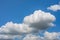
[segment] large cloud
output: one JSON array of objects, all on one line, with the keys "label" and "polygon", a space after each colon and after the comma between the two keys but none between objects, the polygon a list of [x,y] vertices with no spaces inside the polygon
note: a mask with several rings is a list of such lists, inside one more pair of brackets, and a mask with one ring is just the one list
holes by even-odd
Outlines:
[{"label": "large cloud", "polygon": [[52,5],[46,9],[52,10],[55,11],[56,11],[60,10],[60,5],[58,4],[54,4],[56,5]]},{"label": "large cloud", "polygon": [[[54,15],[52,15],[51,13],[48,13],[48,12],[44,12],[45,11],[37,10],[34,13],[28,16],[24,17],[23,23],[20,24],[20,23],[19,24],[18,23],[8,22],[6,24],[0,27],[0,38],[1,40],[13,40],[15,37],[22,36],[23,34],[29,34],[34,32],[38,32],[39,30],[44,30],[52,26],[54,26],[53,22],[54,22],[56,18],[55,17]],[[31,40],[37,40],[38,39],[38,40],[41,39],[40,37],[37,36],[37,37],[36,36],[33,36],[31,37],[32,39]],[[24,40],[26,39],[24,38]],[[34,37],[32,38],[32,37]],[[35,38],[37,38],[35,39]],[[30,36],[29,36],[30,37]],[[33,38],[34,38],[34,39]],[[38,38],[39,38],[39,39]]]},{"label": "large cloud", "polygon": [[35,28],[39,30],[43,30],[48,28],[52,26],[53,26],[55,25],[51,22],[55,21],[56,17],[55,19],[55,16],[48,12],[45,12],[40,10],[36,10],[33,14],[30,15],[25,17],[24,19],[24,23],[30,25],[30,27],[31,27]]}]

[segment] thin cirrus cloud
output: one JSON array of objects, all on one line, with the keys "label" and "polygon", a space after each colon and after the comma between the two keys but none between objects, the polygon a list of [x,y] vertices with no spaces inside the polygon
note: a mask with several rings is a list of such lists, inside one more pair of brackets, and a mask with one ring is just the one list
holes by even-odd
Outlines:
[{"label": "thin cirrus cloud", "polygon": [[46,9],[48,9],[53,11],[57,11],[60,10],[60,4],[54,4],[56,5],[52,5]]},{"label": "thin cirrus cloud", "polygon": [[[35,12],[34,10],[34,13],[25,17],[24,18],[23,23],[21,25],[20,23],[18,24],[19,23],[8,22],[4,25],[0,27],[0,36],[1,34],[0,39],[6,40],[11,39],[12,39],[18,36],[20,36],[24,34],[29,34],[34,32],[38,32],[40,30],[44,30],[52,26],[54,26],[53,22],[54,22],[56,18],[55,17],[55,16],[48,12],[45,12],[40,10],[36,10]],[[5,37],[6,37],[6,38],[5,39]],[[37,39],[38,39],[38,38],[37,37]]]}]

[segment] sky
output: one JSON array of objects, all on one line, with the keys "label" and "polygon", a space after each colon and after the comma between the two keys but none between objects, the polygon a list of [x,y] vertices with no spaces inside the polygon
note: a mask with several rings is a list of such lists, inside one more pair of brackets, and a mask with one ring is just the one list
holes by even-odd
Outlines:
[{"label": "sky", "polygon": [[[35,23],[35,21],[34,22],[30,22],[30,20],[27,19],[31,18],[31,20],[34,20],[32,19],[33,17],[31,18],[31,16],[28,15],[32,15],[32,16],[35,15],[34,17],[38,15],[39,15],[38,12],[40,13],[44,12],[42,15],[45,15],[45,13],[48,13],[48,12],[51,13],[51,14],[49,14],[49,16],[48,16],[48,14],[47,14],[47,17],[50,17],[50,16],[52,17],[54,17],[52,18],[53,20],[51,20],[51,24],[53,22],[55,26],[51,27],[50,28],[46,29],[46,31],[48,31],[48,32],[44,32],[49,34],[48,32],[60,32],[60,0],[0,0],[0,27],[6,26],[10,24],[12,25],[13,24],[15,26],[21,24],[21,27],[22,25],[25,25],[24,27],[26,26],[25,24],[27,24],[31,26],[31,24],[34,24],[34,25],[32,25],[32,26],[36,26],[38,23],[36,22],[37,24],[36,25],[34,24]],[[39,27],[40,25],[37,26],[36,28],[38,29],[38,28],[41,28],[38,30],[43,29],[42,27]],[[10,28],[11,27],[12,29],[14,29],[14,27],[12,27],[11,26],[6,28]],[[38,18],[36,21],[41,22],[37,20],[41,19],[41,18]],[[44,21],[43,23],[42,22],[40,23],[41,25],[45,23]],[[23,33],[23,32],[27,32],[27,31],[24,31],[22,32],[22,29],[21,32]],[[48,24],[47,26],[45,24],[46,28],[47,28],[47,26],[49,26]],[[37,14],[35,14],[35,11],[38,11],[36,12]],[[40,16],[40,17],[43,17],[43,16]],[[27,28],[28,31],[29,29]],[[51,16],[52,14],[53,16]],[[54,18],[56,18],[56,20]],[[18,40],[17,38],[16,40]],[[26,35],[29,36],[29,35]],[[40,12],[40,11],[42,11]],[[16,23],[16,25],[15,24]],[[15,29],[17,29],[15,28]],[[30,29],[30,30],[32,30]],[[13,32],[15,32],[13,31]],[[4,34],[2,33],[2,34]],[[43,19],[42,19],[43,20]],[[44,20],[45,21],[45,20]],[[54,20],[55,20],[55,21]],[[54,22],[53,21],[54,21]],[[42,23],[42,24],[41,23]],[[47,23],[46,24],[47,24]],[[23,27],[22,27],[23,28]],[[34,27],[33,27],[34,28]],[[37,27],[38,27],[38,28]],[[1,29],[2,30],[2,29]],[[35,30],[35,29],[34,29]],[[44,30],[45,30],[45,29]],[[19,31],[19,30],[18,30]],[[37,31],[37,30],[36,30]],[[30,32],[30,31],[29,31]],[[33,37],[34,37],[34,36]],[[10,37],[11,38],[11,37]],[[25,40],[25,39],[24,39]],[[29,40],[29,39],[28,40]]]}]

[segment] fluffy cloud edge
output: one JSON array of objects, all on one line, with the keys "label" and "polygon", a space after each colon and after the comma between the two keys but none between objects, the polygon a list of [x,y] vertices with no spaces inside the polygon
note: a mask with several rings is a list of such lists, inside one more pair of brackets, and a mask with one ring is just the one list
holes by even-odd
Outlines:
[{"label": "fluffy cloud edge", "polygon": [[49,12],[45,12],[41,10],[38,10],[34,11],[34,13],[25,17],[24,18],[23,22],[26,24],[30,25],[30,27],[33,27],[40,30],[40,29],[43,30],[49,27],[54,26],[53,22],[56,20],[56,17],[50,13]]},{"label": "fluffy cloud edge", "polygon": [[55,11],[56,11],[60,10],[60,4],[54,4],[56,5],[52,5],[46,9],[50,10]]},{"label": "fluffy cloud edge", "polygon": [[[8,39],[11,39],[18,36],[17,35],[20,35],[20,36],[24,34],[29,34],[32,33],[32,32],[35,33],[35,32],[38,32],[39,30],[44,30],[50,27],[50,26],[54,26],[53,22],[55,21],[56,18],[55,18],[55,16],[48,12],[45,12],[40,10],[36,10],[36,11],[35,10],[33,14],[31,14],[31,15],[24,17],[23,23],[21,24],[20,23],[18,24],[18,23],[8,22],[6,24],[0,27],[0,34],[1,36],[0,36],[0,39],[4,39],[4,37],[8,38]],[[44,24],[47,24],[43,26],[43,22]],[[10,37],[9,35],[11,35]],[[30,19],[28,20],[28,19]],[[36,26],[36,25],[38,25]],[[40,25],[42,25],[40,26]],[[3,37],[3,36],[5,36]],[[48,16],[48,17],[47,17]],[[42,24],[41,24],[42,23]],[[33,25],[32,25],[33,24]],[[34,27],[35,26],[35,27]],[[9,36],[9,37],[8,36]],[[13,37],[12,36],[13,36]],[[11,37],[12,37],[12,38]]]},{"label": "fluffy cloud edge", "polygon": [[37,35],[39,36],[35,35],[29,34],[24,37],[23,40],[60,40],[60,32],[51,32],[45,31],[44,35],[43,33],[44,36],[41,36]]}]

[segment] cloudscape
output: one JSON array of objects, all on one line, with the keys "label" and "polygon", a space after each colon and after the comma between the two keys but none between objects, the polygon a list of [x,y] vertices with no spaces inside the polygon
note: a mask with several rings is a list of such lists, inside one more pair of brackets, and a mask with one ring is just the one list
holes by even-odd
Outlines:
[{"label": "cloudscape", "polygon": [[59,23],[60,19],[60,3],[59,5],[60,0],[2,0],[4,1],[0,0],[0,7],[1,5],[0,10],[0,40],[60,40],[60,21]]}]

